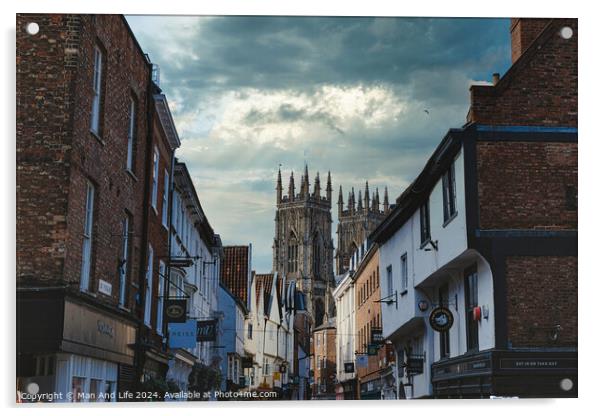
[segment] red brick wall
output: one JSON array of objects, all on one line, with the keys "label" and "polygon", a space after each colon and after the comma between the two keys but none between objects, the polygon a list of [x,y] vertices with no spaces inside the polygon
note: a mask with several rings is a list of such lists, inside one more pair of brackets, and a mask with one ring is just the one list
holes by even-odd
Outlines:
[{"label": "red brick wall", "polygon": [[[313,335],[313,341],[314,355],[313,359],[314,373],[314,378],[315,382],[314,386],[316,394],[333,394],[334,392],[336,373],[336,329],[332,328],[315,331]],[[326,359],[326,368],[321,368],[319,365],[319,357]],[[321,381],[321,385],[326,385],[326,392],[321,392],[318,388],[318,381]],[[320,339],[320,345],[317,344],[316,339],[319,335]]]},{"label": "red brick wall", "polygon": [[[130,276],[137,280],[142,221],[142,208],[145,150],[147,132],[146,117],[147,88],[150,77],[150,68],[120,15],[91,16],[19,15],[16,22],[19,28],[32,19],[40,24],[40,33],[33,37],[19,32],[17,40],[18,100],[17,126],[18,180],[17,204],[18,278],[32,276],[37,279],[60,278],[74,283],[79,282],[85,201],[85,184],[87,179],[96,185],[91,282],[91,291],[96,292],[100,278],[113,284],[112,297],[108,300],[101,293],[96,296],[114,305],[118,300],[118,260],[121,255],[121,222],[127,209],[132,215],[133,248],[130,257],[132,268]],[[92,97],[93,47],[99,43],[105,51],[103,115],[100,140],[89,132]],[[125,171],[130,93],[138,96],[136,165],[134,170],[135,178]],[[130,290],[130,306],[133,302],[133,290]],[[35,96],[31,91],[37,88]]]},{"label": "red brick wall", "polygon": [[[508,316],[508,339],[514,347],[543,346],[577,346],[577,317],[578,313],[577,274],[577,257],[547,257],[508,257],[506,261]],[[550,330],[556,325],[561,325],[560,335],[556,342],[549,339]]]},{"label": "red brick wall", "polygon": [[539,18],[513,18],[510,23],[511,43],[512,64],[516,61],[542,31],[549,21],[551,19]]},{"label": "red brick wall", "polygon": [[[471,107],[469,112],[468,121],[481,124],[500,125],[577,126],[577,19],[556,19],[521,57],[508,71],[495,86],[471,86]],[[574,32],[572,38],[565,40],[558,34],[563,26],[570,26]]]},{"label": "red brick wall", "polygon": [[577,143],[501,142],[477,142],[477,159],[480,227],[484,229],[577,229],[577,210],[567,205],[567,189],[571,187],[577,189]]}]

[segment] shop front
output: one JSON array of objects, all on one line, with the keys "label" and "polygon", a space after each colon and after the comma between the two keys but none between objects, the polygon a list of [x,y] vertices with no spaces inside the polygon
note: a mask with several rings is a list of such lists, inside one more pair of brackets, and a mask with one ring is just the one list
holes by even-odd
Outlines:
[{"label": "shop front", "polygon": [[18,295],[17,364],[17,376],[18,390],[24,393],[21,397],[22,401],[48,401],[65,402],[116,401],[120,398],[119,392],[131,390],[133,386],[134,344],[136,340],[136,327],[133,322],[105,307],[99,307],[86,302],[85,298],[67,296],[63,291],[23,292]]},{"label": "shop front", "polygon": [[554,397],[577,397],[577,352],[565,350],[491,350],[473,354],[469,354],[437,362],[432,365],[432,380],[435,398],[478,398],[501,397],[537,398]]}]

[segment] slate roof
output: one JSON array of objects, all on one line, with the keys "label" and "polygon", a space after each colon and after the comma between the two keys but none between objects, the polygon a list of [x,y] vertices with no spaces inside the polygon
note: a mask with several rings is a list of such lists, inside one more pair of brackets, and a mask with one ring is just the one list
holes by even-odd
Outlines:
[{"label": "slate roof", "polygon": [[222,261],[220,279],[221,283],[236,297],[244,304],[247,305],[249,262],[249,246],[223,246],[224,254]]}]

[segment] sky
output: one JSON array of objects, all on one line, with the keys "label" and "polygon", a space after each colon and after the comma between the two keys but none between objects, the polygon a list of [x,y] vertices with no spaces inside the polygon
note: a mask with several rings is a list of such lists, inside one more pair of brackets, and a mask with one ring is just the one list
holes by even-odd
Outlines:
[{"label": "sky", "polygon": [[324,190],[327,171],[331,172],[333,187],[333,237],[336,246],[337,196],[341,184],[345,203],[353,185],[356,197],[368,180],[371,191],[378,187],[382,202],[384,186],[388,186],[390,201],[394,200],[417,175],[448,129],[463,126],[469,106],[469,85],[489,83],[495,71],[503,75],[510,65],[509,19],[324,17],[188,16],[126,16],[142,48],[160,68],[160,86],[167,97],[182,144],[175,155],[187,165],[206,215],[225,245],[253,244],[253,269],[260,273],[271,271],[276,193],[274,188],[280,165],[286,193],[291,170],[295,172],[297,192],[304,167],[308,163],[311,184],[318,171]]}]

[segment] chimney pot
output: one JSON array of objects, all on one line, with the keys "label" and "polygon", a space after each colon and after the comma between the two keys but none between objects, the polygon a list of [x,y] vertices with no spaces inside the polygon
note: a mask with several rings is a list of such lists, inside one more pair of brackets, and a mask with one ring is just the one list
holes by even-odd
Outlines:
[{"label": "chimney pot", "polygon": [[493,85],[495,85],[499,82],[500,76],[500,74],[498,73],[493,73]]}]

